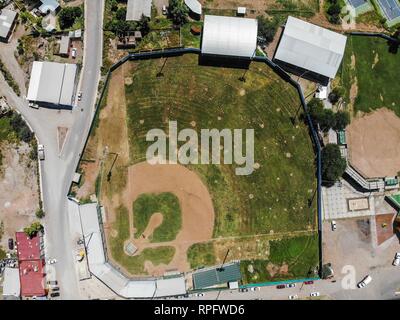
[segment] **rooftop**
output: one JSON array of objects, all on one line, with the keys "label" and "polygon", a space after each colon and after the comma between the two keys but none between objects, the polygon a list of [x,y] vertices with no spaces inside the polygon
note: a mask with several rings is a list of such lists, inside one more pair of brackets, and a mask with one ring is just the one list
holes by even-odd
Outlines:
[{"label": "rooftop", "polygon": [[341,63],[344,54],[347,38],[343,35],[318,26],[293,17],[289,16],[274,58],[284,62],[316,73],[332,79],[334,78]]},{"label": "rooftop", "polygon": [[75,64],[67,64],[51,62],[41,62],[35,61],[33,64],[27,97],[27,100],[62,105],[71,106],[72,104],[77,68]]},{"label": "rooftop", "polygon": [[233,17],[206,15],[204,19],[204,23],[202,43],[202,48],[201,50],[203,54],[220,55],[252,58],[255,54],[257,42],[258,23],[256,19]]},{"label": "rooftop", "polygon": [[36,260],[41,258],[41,243],[40,236],[38,235],[32,238],[30,238],[23,232],[16,232],[16,240],[18,260],[20,261],[31,260]]},{"label": "rooftop", "polygon": [[200,2],[196,0],[186,0],[184,1],[187,7],[193,12],[199,15],[203,14],[202,13],[202,6]]},{"label": "rooftop", "polygon": [[147,17],[151,17],[151,8],[152,0],[128,0],[127,7],[126,20],[129,21],[140,21],[143,15]]},{"label": "rooftop", "polygon": [[19,272],[21,287],[21,295],[25,297],[39,296],[43,296],[46,294],[45,289],[45,280],[44,276],[45,276],[43,268],[44,266],[43,260],[38,260],[34,261],[24,261],[20,262],[19,267]]},{"label": "rooftop", "polygon": [[41,5],[39,8],[40,11],[44,14],[48,13],[49,11],[51,12],[55,12],[58,8],[60,6],[58,1],[56,0],[41,0]]},{"label": "rooftop", "polygon": [[227,284],[228,282],[232,282],[241,280],[241,275],[239,262],[225,265],[221,268],[219,267],[215,268],[206,268],[208,269],[198,271],[193,274],[193,281],[195,289],[199,289],[211,287],[223,284]]},{"label": "rooftop", "polygon": [[0,37],[5,38],[7,38],[9,34],[17,14],[16,12],[11,10],[5,9],[1,9],[0,12]]}]

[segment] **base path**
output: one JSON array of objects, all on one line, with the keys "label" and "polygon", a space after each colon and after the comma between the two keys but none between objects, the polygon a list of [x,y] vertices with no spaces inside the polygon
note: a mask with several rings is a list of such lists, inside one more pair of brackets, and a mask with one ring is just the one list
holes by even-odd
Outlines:
[{"label": "base path", "polygon": [[353,167],[367,178],[375,178],[391,176],[396,176],[400,169],[400,119],[395,113],[390,110],[384,108],[355,120],[350,124],[346,130],[346,136],[349,149],[350,161]]},{"label": "base path", "polygon": [[[135,245],[138,245],[138,249],[142,250],[147,247],[153,247],[171,245],[175,247],[176,251],[173,259],[169,265],[151,270],[147,270],[151,273],[161,274],[167,270],[174,269],[181,271],[189,271],[190,267],[187,261],[187,250],[192,244],[205,241],[212,238],[214,223],[214,210],[212,200],[209,191],[198,175],[194,172],[180,165],[151,165],[145,162],[129,167],[128,172],[128,186],[123,196],[124,200],[125,206],[131,210],[133,203],[139,195],[146,193],[156,193],[170,192],[177,196],[181,207],[182,217],[182,228],[174,241],[161,243],[151,243],[139,239],[135,241]],[[130,215],[132,218],[132,211]]]}]

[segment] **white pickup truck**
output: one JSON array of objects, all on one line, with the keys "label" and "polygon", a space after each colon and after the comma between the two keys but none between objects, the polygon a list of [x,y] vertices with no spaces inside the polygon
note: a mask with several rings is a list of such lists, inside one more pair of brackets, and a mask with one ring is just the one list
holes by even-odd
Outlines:
[{"label": "white pickup truck", "polygon": [[44,146],[40,144],[38,146],[38,156],[39,160],[43,160],[45,159]]},{"label": "white pickup truck", "polygon": [[363,288],[367,286],[372,280],[372,277],[369,275],[368,275],[360,282],[359,282],[357,286],[359,287],[357,288]]}]

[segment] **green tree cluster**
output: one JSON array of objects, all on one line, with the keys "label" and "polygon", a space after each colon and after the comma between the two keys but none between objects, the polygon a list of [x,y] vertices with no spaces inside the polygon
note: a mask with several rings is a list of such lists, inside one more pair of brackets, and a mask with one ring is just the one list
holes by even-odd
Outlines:
[{"label": "green tree cluster", "polygon": [[341,6],[339,2],[339,0],[328,0],[328,4],[327,11],[328,19],[331,23],[335,24],[339,24],[341,20],[340,17],[341,10]]},{"label": "green tree cluster", "polygon": [[184,24],[188,21],[188,17],[189,11],[183,0],[169,0],[169,15],[172,20],[174,24],[180,26]]},{"label": "green tree cluster", "polygon": [[279,17],[275,16],[271,19],[263,16],[259,16],[257,17],[258,23],[258,31],[259,43],[263,45],[267,45],[269,43],[273,41],[275,35],[278,28],[280,22]]},{"label": "green tree cluster", "polygon": [[16,133],[19,139],[27,143],[29,143],[33,140],[34,135],[29,128],[25,122],[22,118],[20,114],[13,112],[11,116],[10,123],[11,126]]},{"label": "green tree cluster", "polygon": [[343,111],[339,111],[335,113],[329,109],[325,109],[321,100],[313,98],[307,105],[309,113],[311,117],[314,127],[320,126],[318,127],[324,132],[328,132],[331,128],[338,131],[345,129],[350,122],[350,118],[348,112]]},{"label": "green tree cluster", "polygon": [[44,229],[40,222],[36,221],[38,222],[34,222],[29,226],[25,228],[24,229],[25,234],[29,236],[30,238],[35,237],[38,233]]},{"label": "green tree cluster", "polygon": [[83,13],[81,7],[65,7],[63,8],[62,8],[59,14],[59,18],[60,28],[64,30],[64,29],[68,29],[72,27],[77,19],[81,17]]}]

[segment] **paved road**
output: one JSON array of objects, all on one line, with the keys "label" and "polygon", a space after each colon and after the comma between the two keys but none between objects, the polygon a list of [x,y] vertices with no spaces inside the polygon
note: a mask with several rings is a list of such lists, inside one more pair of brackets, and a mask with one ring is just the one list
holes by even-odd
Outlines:
[{"label": "paved road", "polygon": [[[47,258],[55,258],[59,261],[55,265],[55,274],[60,285],[61,297],[65,299],[79,299],[79,288],[76,274],[73,247],[69,229],[67,206],[67,193],[85,141],[93,117],[102,60],[102,31],[104,0],[85,0],[85,55],[80,82],[83,97],[81,103],[71,111],[65,110],[60,111],[42,108],[37,110],[28,107],[26,100],[16,96],[5,82],[0,74],[0,93],[5,95],[10,104],[16,108],[24,117],[35,132],[41,144],[45,146],[46,160],[41,162],[44,207],[46,214],[46,220],[45,241]],[[70,128],[63,148],[61,153],[58,145],[57,130],[59,126]]]},{"label": "paved road", "polygon": [[102,27],[104,0],[85,0],[85,54],[83,71],[81,81],[82,100],[73,111],[73,123],[60,157],[55,152],[44,162],[43,178],[44,200],[47,217],[47,246],[49,254],[58,258],[57,275],[61,286],[61,298],[66,299],[77,299],[79,295],[78,286],[75,269],[75,264],[68,224],[67,201],[66,196],[81,153],[84,146],[85,138],[88,134],[91,121],[93,117],[102,60]]}]

